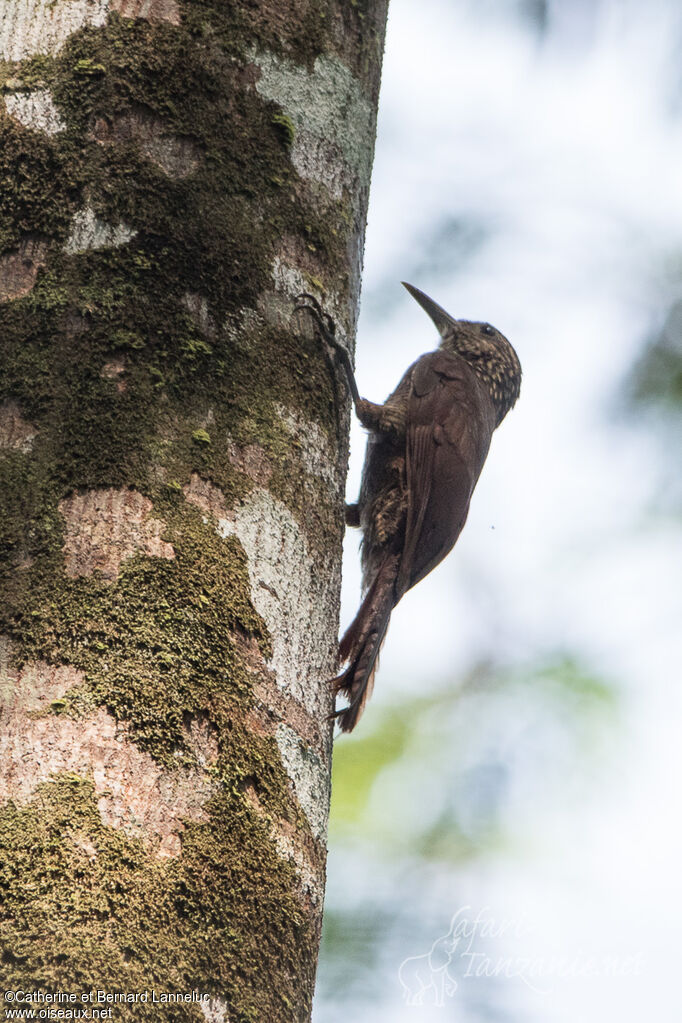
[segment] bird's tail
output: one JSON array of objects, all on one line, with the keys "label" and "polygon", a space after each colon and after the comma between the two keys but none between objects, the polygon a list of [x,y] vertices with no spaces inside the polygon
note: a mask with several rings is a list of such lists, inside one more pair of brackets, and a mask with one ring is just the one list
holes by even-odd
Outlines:
[{"label": "bird's tail", "polygon": [[396,603],[394,590],[399,560],[399,556],[389,556],[381,564],[360,606],[355,618],[340,641],[339,654],[341,662],[348,662],[348,666],[334,681],[336,692],[343,692],[349,698],[349,705],[336,713],[342,731],[349,732],[355,727],[372,692],[375,672],[378,665],[378,655],[386,634],[392,610]]}]

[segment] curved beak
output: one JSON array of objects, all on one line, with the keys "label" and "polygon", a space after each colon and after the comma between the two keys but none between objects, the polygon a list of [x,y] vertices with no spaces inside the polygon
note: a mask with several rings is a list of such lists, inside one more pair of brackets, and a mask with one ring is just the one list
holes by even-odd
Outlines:
[{"label": "curved beak", "polygon": [[414,286],[408,283],[403,281],[403,285],[417,302],[421,305],[434,323],[438,331],[442,338],[448,336],[457,325],[457,321],[440,306],[424,293]]}]

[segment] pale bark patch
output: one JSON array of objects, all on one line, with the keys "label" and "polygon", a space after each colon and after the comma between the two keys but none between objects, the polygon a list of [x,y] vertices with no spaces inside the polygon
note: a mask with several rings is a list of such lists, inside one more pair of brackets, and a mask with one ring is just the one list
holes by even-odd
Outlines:
[{"label": "pale bark patch", "polygon": [[9,115],[24,126],[43,133],[49,136],[53,136],[66,129],[66,125],[60,116],[54,104],[49,89],[40,89],[29,92],[10,93],[4,97],[5,106]]},{"label": "pale bark patch", "polygon": [[165,122],[145,109],[137,108],[112,118],[98,118],[93,129],[93,136],[100,143],[105,145],[134,143],[143,154],[154,163],[169,177],[175,180],[184,179],[194,172],[200,163],[200,151],[194,140],[187,136],[178,136],[169,132]]},{"label": "pale bark patch", "polygon": [[104,364],[100,373],[101,376],[106,379],[116,379],[125,372],[125,361],[122,359],[115,359]]},{"label": "pale bark patch", "polygon": [[[253,606],[264,620],[270,635],[273,653],[267,665],[275,677],[272,685],[263,673],[253,689],[258,704],[248,715],[247,724],[252,731],[274,736],[295,793],[316,838],[323,840],[326,830],[329,803],[328,738],[321,733],[318,722],[328,718],[333,701],[331,689],[319,681],[334,674],[337,636],[329,633],[327,622],[336,619],[335,588],[326,581],[337,571],[331,557],[323,558],[310,552],[300,526],[289,510],[266,490],[256,486],[234,510],[227,508],[221,489],[195,474],[184,490],[186,499],[217,520],[218,531],[222,536],[237,535],[246,553]],[[292,433],[304,428],[293,413],[286,415]],[[310,467],[322,471],[313,454],[308,455]]]},{"label": "pale bark patch", "polygon": [[246,496],[228,518],[220,518],[217,526],[222,536],[236,535],[246,552],[253,605],[265,622],[271,637],[273,653],[268,665],[275,673],[278,685],[299,702],[316,718],[323,719],[330,711],[330,692],[319,685],[320,677],[330,677],[335,667],[336,636],[331,636],[328,622],[336,620],[337,612],[335,578],[339,573],[333,551],[324,556],[310,551],[300,525],[287,507],[264,489],[256,487]]},{"label": "pale bark patch", "polygon": [[292,163],[301,177],[323,184],[334,198],[340,199],[345,189],[352,190],[356,181],[369,182],[374,139],[372,107],[364,95],[361,84],[337,57],[321,56],[316,59],[312,72],[292,62],[282,59],[269,51],[252,54],[252,59],[261,73],[255,89],[266,98],[279,104],[292,121],[295,131],[291,152]]},{"label": "pale bark patch", "polygon": [[275,844],[279,855],[284,859],[288,859],[293,865],[299,880],[302,894],[308,897],[315,906],[322,904],[324,895],[324,877],[319,875],[293,838],[280,833],[275,838]]},{"label": "pale bark patch", "polygon": [[98,570],[106,580],[116,579],[122,563],[139,553],[152,557],[174,558],[175,553],[171,544],[162,540],[160,535],[166,525],[161,521],[150,517],[152,502],[137,491],[124,489],[107,488],[89,491],[83,494],[74,494],[60,502],[59,509],[66,523],[66,533],[64,547],[66,573],[72,577],[91,575]]},{"label": "pale bark patch", "polygon": [[201,1000],[198,1004],[207,1022],[208,1023],[229,1023],[229,1018],[227,1014],[227,1007],[225,1002],[217,998],[210,998],[207,1000]]},{"label": "pale bark patch", "polygon": [[89,207],[85,207],[74,215],[71,226],[71,232],[64,246],[64,251],[71,255],[93,250],[119,247],[126,244],[136,235],[137,231],[122,223],[117,225],[110,225],[96,217],[94,210]]},{"label": "pale bark patch", "polygon": [[0,60],[19,61],[37,54],[56,54],[72,33],[85,26],[103,26],[106,22],[109,0],[4,0],[0,5]]},{"label": "pale bark patch", "polygon": [[327,296],[329,281],[329,268],[318,248],[311,248],[305,240],[295,235],[287,234],[281,237],[278,247],[276,259],[282,266],[296,268],[299,273],[303,275],[298,282],[306,285],[303,290],[316,293],[318,297]]},{"label": "pale bark patch", "polygon": [[194,755],[200,767],[204,768],[215,767],[218,761],[219,749],[217,733],[207,717],[200,716],[191,718],[184,726],[185,738],[185,744]]},{"label": "pale bark patch", "polygon": [[332,142],[315,135],[304,129],[300,129],[292,151],[292,162],[301,178],[315,181],[325,186],[333,198],[337,200],[342,199],[344,191],[351,188],[355,179],[344,161],[336,145]]},{"label": "pale bark patch", "polygon": [[327,435],[317,424],[305,418],[298,412],[281,405],[275,407],[287,431],[292,438],[306,474],[323,481],[334,495],[338,493],[341,485],[340,474],[335,453],[332,448]]},{"label": "pale bark patch", "polygon": [[271,269],[272,278],[277,290],[285,293],[292,300],[292,306],[298,296],[311,290],[308,277],[300,267],[290,262],[282,255],[276,255],[273,261]]},{"label": "pale bark patch", "polygon": [[179,5],[176,0],[0,0],[0,59],[8,61],[19,61],[37,54],[56,54],[73,33],[86,26],[100,27],[104,25],[110,9],[126,18],[169,22],[176,25],[180,23]]},{"label": "pale bark patch", "polygon": [[311,339],[317,336],[311,317],[303,311],[294,314],[294,308],[297,298],[304,293],[317,293],[325,312],[331,315],[334,322],[337,340],[349,348],[346,329],[344,325],[348,317],[348,305],[342,302],[335,291],[325,288],[322,297],[320,285],[312,282],[310,273],[307,268],[308,263],[303,254],[287,246],[276,255],[271,266],[271,274],[275,289],[263,292],[259,299],[259,306],[267,322],[277,326],[285,324],[289,326],[295,321],[296,329],[301,335]]},{"label": "pale bark patch", "polygon": [[212,341],[216,336],[217,332],[215,322],[210,313],[207,299],[205,297],[194,293],[188,292],[183,295],[183,304],[188,311],[193,321],[200,331],[208,338]]},{"label": "pale bark patch", "polygon": [[180,12],[177,0],[110,0],[110,9],[125,18],[147,20],[151,22],[168,22],[175,25],[180,25]]},{"label": "pale bark patch", "polygon": [[64,837],[68,840],[75,849],[84,854],[85,858],[91,863],[97,859],[98,852],[95,846],[90,840],[87,835],[80,831],[73,831],[71,828],[64,832]]},{"label": "pale bark patch", "polygon": [[125,360],[121,359],[115,359],[104,364],[100,372],[102,378],[111,380],[116,382],[116,389],[118,393],[124,393],[126,389],[126,381],[121,379],[126,370]]},{"label": "pale bark patch", "polygon": [[181,852],[181,835],[185,821],[206,822],[208,818],[203,806],[217,791],[218,783],[197,769],[165,770],[126,738],[125,728],[101,707],[93,716],[75,721],[63,716],[32,718],[17,714],[4,721],[0,744],[0,801],[11,799],[20,803],[28,802],[36,788],[54,775],[70,773],[93,780],[100,813],[105,825],[122,829],[132,837],[140,837],[152,843],[159,858],[179,856]]},{"label": "pale bark patch", "polygon": [[[329,712],[329,706],[321,707],[315,695],[317,688],[311,681],[307,688],[300,677],[308,664],[307,644],[312,642],[310,624],[302,630],[296,616],[300,613],[315,619],[326,648],[320,659],[327,658],[328,674],[332,668],[328,640],[318,619],[325,611],[314,598],[316,572],[298,523],[282,503],[277,501],[265,489],[257,488],[234,509],[229,509],[221,489],[194,472],[183,490],[186,500],[216,521],[217,532],[223,536],[236,535],[247,553],[252,603],[268,627],[273,645],[273,655],[268,666],[277,683],[271,683],[262,676],[253,693],[268,712],[293,723],[310,744],[323,751],[324,743],[317,722]],[[236,445],[231,460],[257,481],[266,482],[272,470],[260,447],[251,444],[239,449]],[[259,716],[252,721],[253,730],[274,734],[274,725],[265,714],[261,724]],[[263,665],[260,653],[254,653],[253,669],[262,674]]]},{"label": "pale bark patch", "polygon": [[0,303],[23,297],[29,293],[34,286],[39,267],[44,266],[47,250],[47,245],[45,241],[37,238],[27,237],[20,242],[18,248],[1,256],[0,261]]},{"label": "pale bark patch", "polygon": [[11,718],[45,713],[55,701],[59,701],[68,690],[83,681],[83,674],[76,668],[66,665],[50,665],[45,662],[30,662],[17,671],[9,667],[10,646],[6,636],[0,639],[0,713]]},{"label": "pale bark patch", "polygon": [[17,403],[10,400],[0,405],[0,449],[18,450],[26,454],[31,450],[37,431],[31,424],[24,419]]},{"label": "pale bark patch", "polygon": [[227,446],[231,463],[246,475],[255,483],[261,486],[266,485],[272,475],[272,466],[261,446],[256,444],[238,445],[230,439]]},{"label": "pale bark patch", "polygon": [[[128,739],[126,724],[116,721],[103,707],[88,717],[76,720],[48,711],[63,707],[65,693],[84,681],[84,674],[72,666],[30,662],[18,670],[9,667],[10,645],[6,637],[0,637],[0,804],[10,799],[22,804],[28,802],[39,785],[64,772],[93,780],[103,823],[151,842],[159,858],[180,855],[183,820],[203,822],[208,819],[203,807],[220,785],[200,768],[166,770]],[[189,748],[193,749],[200,764],[212,765],[217,759],[217,745],[207,722],[193,718],[185,728]],[[97,852],[87,839],[73,832],[71,838],[91,859]]]},{"label": "pale bark patch", "polygon": [[282,760],[288,775],[292,782],[297,799],[308,820],[313,834],[318,840],[323,841],[326,835],[330,795],[330,778],[325,762],[301,740],[300,736],[286,724],[282,723],[278,727],[275,736]]},{"label": "pale bark patch", "polygon": [[227,517],[228,511],[224,495],[220,489],[209,481],[201,477],[196,473],[192,473],[189,484],[182,488],[186,499],[207,515],[211,515],[218,519]]},{"label": "pale bark patch", "polygon": [[321,730],[319,721],[309,714],[302,705],[278,687],[272,672],[262,672],[262,663],[256,668],[254,664],[249,665],[259,672],[260,676],[254,683],[253,694],[257,704],[250,713],[249,727],[258,732],[274,736],[279,722],[284,721],[291,725],[306,744],[317,752],[320,757],[327,757],[327,730]]}]

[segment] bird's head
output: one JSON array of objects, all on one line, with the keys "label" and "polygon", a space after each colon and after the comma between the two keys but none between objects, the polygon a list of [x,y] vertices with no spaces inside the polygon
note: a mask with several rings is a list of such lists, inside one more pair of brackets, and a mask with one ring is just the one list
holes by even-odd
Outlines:
[{"label": "bird's head", "polygon": [[488,323],[455,319],[424,293],[410,284],[401,282],[432,319],[441,337],[440,347],[459,355],[469,363],[490,394],[498,414],[498,425],[519,397],[521,378],[521,366],[515,350],[506,337]]}]

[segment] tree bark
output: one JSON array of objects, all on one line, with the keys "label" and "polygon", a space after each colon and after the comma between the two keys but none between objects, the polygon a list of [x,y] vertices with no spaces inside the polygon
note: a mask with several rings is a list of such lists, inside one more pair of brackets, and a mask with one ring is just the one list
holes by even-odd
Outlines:
[{"label": "tree bark", "polygon": [[76,995],[56,1008],[110,1009],[115,1020],[299,1021],[309,1019],[322,912],[331,750],[329,678],[335,673],[348,409],[320,346],[291,319],[298,292],[315,292],[348,340],[354,332],[387,0],[5,0],[0,9],[0,547],[3,557],[0,621],[0,971],[4,989]]}]

